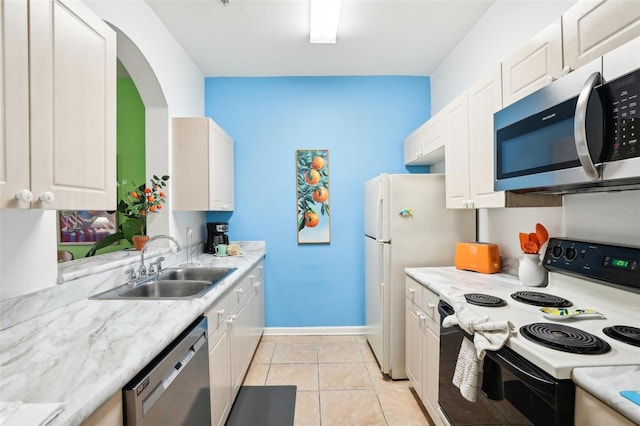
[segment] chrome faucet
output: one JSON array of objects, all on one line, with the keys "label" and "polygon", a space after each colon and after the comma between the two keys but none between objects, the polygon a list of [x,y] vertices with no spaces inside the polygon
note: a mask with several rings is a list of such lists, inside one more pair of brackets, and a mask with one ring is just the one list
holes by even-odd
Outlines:
[{"label": "chrome faucet", "polygon": [[138,276],[139,278],[146,277],[147,273],[146,267],[144,263],[144,256],[146,249],[151,242],[158,239],[168,239],[174,243],[178,252],[182,249],[179,244],[172,236],[164,235],[160,234],[162,235],[157,235],[150,238],[145,244],[142,248],[140,252],[140,264]]}]

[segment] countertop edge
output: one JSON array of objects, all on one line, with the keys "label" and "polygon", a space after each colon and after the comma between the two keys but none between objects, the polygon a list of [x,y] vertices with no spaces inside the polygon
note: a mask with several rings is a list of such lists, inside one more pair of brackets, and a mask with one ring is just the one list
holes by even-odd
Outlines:
[{"label": "countertop edge", "polygon": [[580,387],[611,408],[638,424],[640,424],[640,406],[620,395],[619,391],[628,390],[640,390],[640,364],[636,365],[604,367],[582,367],[573,369],[572,374],[572,379],[576,385]]},{"label": "countertop edge", "polygon": [[[0,332],[0,363],[3,367],[0,400],[29,403],[62,402],[65,408],[50,424],[55,425],[79,425],[122,387],[190,324],[200,316],[266,256],[266,247],[253,247],[240,257],[217,258],[210,255],[200,255],[196,260],[204,266],[231,266],[239,268],[202,298],[188,301],[119,301],[83,299]],[[65,384],[57,377],[71,377],[69,383]],[[137,346],[132,343],[139,339],[142,343]],[[28,379],[37,376],[38,380]]]}]

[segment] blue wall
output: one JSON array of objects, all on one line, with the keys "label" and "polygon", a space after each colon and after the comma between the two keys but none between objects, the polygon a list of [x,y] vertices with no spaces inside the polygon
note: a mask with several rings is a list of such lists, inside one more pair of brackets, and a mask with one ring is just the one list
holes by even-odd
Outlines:
[{"label": "blue wall", "polygon": [[[430,116],[430,83],[428,77],[283,77],[279,78],[207,78],[205,84],[205,113],[223,127],[235,139],[235,213],[208,212],[207,221],[229,221],[231,240],[265,240],[267,245],[266,271],[266,327],[364,326],[363,181],[382,173],[426,172],[428,168],[408,169],[403,165],[403,139]],[[297,244],[295,149],[329,149],[331,227],[331,244]]]}]

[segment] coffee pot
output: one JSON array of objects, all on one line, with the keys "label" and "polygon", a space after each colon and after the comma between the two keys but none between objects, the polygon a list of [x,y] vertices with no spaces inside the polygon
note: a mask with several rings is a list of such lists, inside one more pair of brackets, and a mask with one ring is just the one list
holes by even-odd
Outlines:
[{"label": "coffee pot", "polygon": [[206,224],[207,228],[207,241],[204,252],[214,254],[216,246],[220,244],[229,244],[228,229],[228,223],[218,222],[211,222]]}]

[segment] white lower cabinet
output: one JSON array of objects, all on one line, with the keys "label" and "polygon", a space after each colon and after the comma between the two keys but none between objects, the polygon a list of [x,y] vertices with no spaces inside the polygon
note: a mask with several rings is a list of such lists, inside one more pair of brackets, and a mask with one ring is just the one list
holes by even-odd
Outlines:
[{"label": "white lower cabinet", "polygon": [[576,387],[575,402],[575,414],[574,425],[587,426],[607,425],[608,426],[631,426],[637,423],[635,423],[580,387]]},{"label": "white lower cabinet", "polygon": [[440,344],[439,335],[439,330],[434,330],[427,320],[427,326],[422,328],[422,359],[423,381],[421,398],[425,407],[434,421],[438,418],[438,399],[439,377],[439,348]]},{"label": "white lower cabinet", "polygon": [[209,329],[209,359],[212,419],[212,425],[224,425],[256,349],[264,328],[264,301],[263,276],[263,263],[261,262],[242,278],[220,299],[206,312]]},{"label": "white lower cabinet", "polygon": [[[439,352],[439,317],[437,309],[438,296],[411,278],[406,277],[406,357],[406,371],[411,384],[432,419],[437,424],[441,423],[438,411]],[[419,297],[412,297],[418,293]]]},{"label": "white lower cabinet", "polygon": [[88,418],[82,423],[82,426],[122,426],[124,417],[123,410],[122,392],[117,392],[111,397]]},{"label": "white lower cabinet", "polygon": [[215,426],[224,425],[230,411],[233,402],[231,378],[230,339],[229,327],[224,323],[209,339],[210,394],[212,415],[211,424]]},{"label": "white lower cabinet", "polygon": [[421,310],[407,298],[406,301],[406,316],[405,321],[406,343],[406,373],[409,380],[416,393],[421,396],[422,394],[422,371],[423,345],[415,343],[421,341],[421,335],[424,315]]}]

